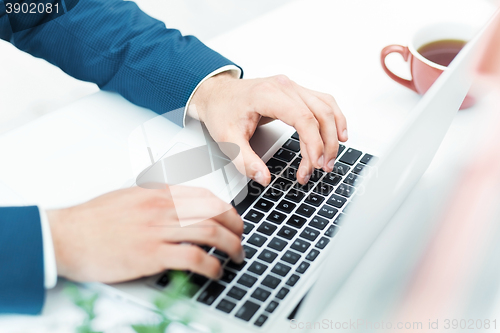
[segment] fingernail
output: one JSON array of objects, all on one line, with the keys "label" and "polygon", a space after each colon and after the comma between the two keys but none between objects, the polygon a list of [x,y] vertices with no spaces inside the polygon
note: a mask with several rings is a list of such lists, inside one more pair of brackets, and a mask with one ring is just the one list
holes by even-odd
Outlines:
[{"label": "fingernail", "polygon": [[308,174],[304,177],[305,183],[307,183],[308,182],[311,176],[312,175]]},{"label": "fingernail", "polygon": [[348,133],[346,128],[343,132],[343,136],[346,141],[348,138]]},{"label": "fingernail", "polygon": [[322,167],[324,162],[324,157],[323,155],[318,159],[318,163],[319,167]]},{"label": "fingernail", "polygon": [[333,169],[335,163],[335,159],[331,159],[328,163],[327,166],[329,169]]},{"label": "fingernail", "polygon": [[264,176],[262,172],[260,171],[258,171],[254,176],[254,180],[259,183],[262,184],[264,184]]},{"label": "fingernail", "polygon": [[224,271],[222,267],[221,267],[217,277],[217,280],[221,279],[224,273]]},{"label": "fingernail", "polygon": [[246,256],[246,254],[244,250],[245,249],[242,249],[238,256],[237,261],[237,263],[242,263],[244,260]]}]

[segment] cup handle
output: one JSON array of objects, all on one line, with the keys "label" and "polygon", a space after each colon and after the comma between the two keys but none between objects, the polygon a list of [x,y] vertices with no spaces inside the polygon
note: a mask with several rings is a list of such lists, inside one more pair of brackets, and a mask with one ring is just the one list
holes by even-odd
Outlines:
[{"label": "cup handle", "polygon": [[391,53],[395,52],[401,54],[404,60],[408,61],[411,53],[408,48],[400,45],[389,45],[384,48],[381,52],[381,64],[384,70],[389,77],[398,83],[416,92],[417,92],[413,80],[408,80],[400,77],[396,75],[388,69],[385,63],[386,57]]}]

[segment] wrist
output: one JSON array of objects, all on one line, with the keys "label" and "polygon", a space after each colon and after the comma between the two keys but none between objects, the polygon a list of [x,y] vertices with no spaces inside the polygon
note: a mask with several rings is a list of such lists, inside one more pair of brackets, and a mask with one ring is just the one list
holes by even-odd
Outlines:
[{"label": "wrist", "polygon": [[191,117],[200,120],[201,122],[205,122],[207,111],[211,102],[215,99],[217,99],[220,94],[224,92],[223,85],[233,80],[237,80],[238,78],[233,71],[225,71],[207,79],[197,88],[193,96],[190,104],[186,113]]},{"label": "wrist", "polygon": [[64,236],[64,232],[61,232],[61,227],[64,222],[66,218],[66,209],[61,209],[55,210],[46,211],[47,217],[51,232],[54,252],[55,260],[56,260],[57,274],[60,276],[65,276],[67,272],[66,271],[66,266],[64,256],[64,247],[61,243]]}]

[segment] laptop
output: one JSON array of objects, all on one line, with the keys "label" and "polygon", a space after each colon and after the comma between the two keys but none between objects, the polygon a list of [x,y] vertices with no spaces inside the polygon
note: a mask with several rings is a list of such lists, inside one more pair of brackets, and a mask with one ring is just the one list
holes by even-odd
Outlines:
[{"label": "laptop", "polygon": [[[281,332],[290,329],[290,320],[314,321],[336,296],[353,271],[428,167],[472,83],[471,65],[478,36],[467,45],[416,106],[402,131],[384,152],[377,153],[341,144],[334,169],[330,174],[317,169],[306,186],[296,182],[296,172],[301,159],[298,134],[287,127],[275,138],[260,138],[257,132],[253,144],[271,171],[272,180],[269,186],[263,187],[253,181],[245,182],[239,190],[242,195],[233,195],[233,202],[245,225],[242,243],[246,253],[245,263],[239,264],[231,261],[226,254],[214,248],[203,247],[205,251],[219,259],[224,268],[224,275],[218,282],[196,274],[189,274],[189,281],[198,287],[188,300],[199,305],[200,314],[196,321],[211,327],[215,322],[220,332]],[[155,276],[121,284],[97,286],[120,298],[147,306],[156,293],[169,287],[169,271]]]}]

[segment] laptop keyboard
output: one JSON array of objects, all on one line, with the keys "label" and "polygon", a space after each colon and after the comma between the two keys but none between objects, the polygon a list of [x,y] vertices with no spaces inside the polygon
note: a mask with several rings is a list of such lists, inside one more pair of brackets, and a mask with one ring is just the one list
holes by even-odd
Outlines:
[{"label": "laptop keyboard", "polygon": [[[279,306],[340,229],[349,203],[362,179],[359,175],[369,162],[374,162],[376,158],[358,150],[340,145],[337,161],[332,172],[328,173],[321,170],[315,170],[308,183],[304,185],[297,183],[296,174],[301,159],[299,137],[296,131],[266,164],[270,169],[272,181],[266,188],[253,181],[248,182],[248,194],[235,208],[244,219],[244,230],[242,242],[246,255],[245,261],[240,264],[231,261],[226,254],[214,248],[202,246],[204,250],[220,260],[224,268],[224,274],[218,282],[194,273],[189,276],[190,282],[198,288],[192,295],[196,301],[259,327],[263,326],[268,319]],[[156,280],[156,287],[163,288],[169,284],[167,271]]]}]

